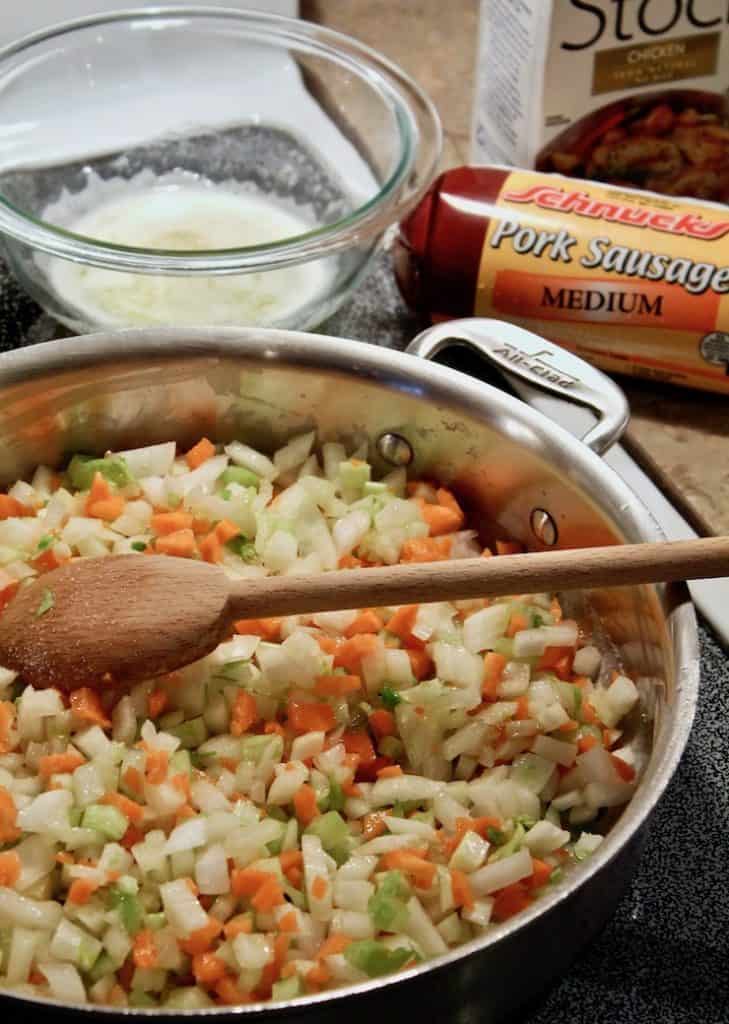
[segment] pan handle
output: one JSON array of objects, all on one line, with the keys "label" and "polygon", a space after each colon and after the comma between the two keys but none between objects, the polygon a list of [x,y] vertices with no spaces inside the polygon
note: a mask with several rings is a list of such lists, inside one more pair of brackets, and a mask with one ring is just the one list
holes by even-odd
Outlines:
[{"label": "pan handle", "polygon": [[619,439],[629,421],[629,408],[624,393],[609,377],[579,357],[535,334],[510,323],[484,318],[466,318],[443,323],[427,329],[416,336],[407,348],[406,352],[431,360],[441,351],[453,344],[462,344],[474,350],[510,378],[515,378],[574,403],[588,407],[597,414],[598,421],[582,438],[583,443],[600,455]]}]

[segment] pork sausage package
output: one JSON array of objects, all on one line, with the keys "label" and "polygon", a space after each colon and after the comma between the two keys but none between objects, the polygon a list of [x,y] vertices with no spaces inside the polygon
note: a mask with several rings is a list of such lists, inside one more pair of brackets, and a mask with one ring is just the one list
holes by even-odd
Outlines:
[{"label": "pork sausage package", "polygon": [[471,155],[473,163],[500,163],[678,196],[688,196],[729,203],[729,0],[482,0],[476,96]]}]

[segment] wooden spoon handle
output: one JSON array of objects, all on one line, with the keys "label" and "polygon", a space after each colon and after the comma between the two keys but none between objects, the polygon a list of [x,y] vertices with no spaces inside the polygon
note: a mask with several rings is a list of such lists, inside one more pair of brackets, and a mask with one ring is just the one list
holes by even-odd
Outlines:
[{"label": "wooden spoon handle", "polygon": [[360,570],[341,570],[313,576],[285,576],[233,581],[228,608],[231,618],[254,618],[357,608],[446,601],[479,597],[572,590],[729,576],[729,536],[694,540],[599,547],[382,567]]}]

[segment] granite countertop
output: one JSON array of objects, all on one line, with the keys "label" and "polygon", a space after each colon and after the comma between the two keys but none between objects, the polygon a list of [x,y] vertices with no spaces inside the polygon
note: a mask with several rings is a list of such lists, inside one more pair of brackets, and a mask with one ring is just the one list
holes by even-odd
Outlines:
[{"label": "granite countertop", "polygon": [[[445,130],[443,169],[468,162],[470,126],[478,20],[478,0],[408,0],[396,4],[386,0],[302,0],[302,15],[354,36],[385,54],[413,76],[429,93],[439,109]],[[726,457],[729,428],[728,397],[668,387],[623,377],[620,382],[628,396],[632,411],[631,435],[715,533],[729,533],[729,468]]]}]

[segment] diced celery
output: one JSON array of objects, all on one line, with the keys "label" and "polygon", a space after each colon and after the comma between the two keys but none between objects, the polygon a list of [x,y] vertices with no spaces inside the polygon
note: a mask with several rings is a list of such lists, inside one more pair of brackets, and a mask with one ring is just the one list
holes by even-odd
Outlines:
[{"label": "diced celery", "polygon": [[157,912],[153,913],[146,913],[144,921],[146,927],[153,931],[159,930],[165,927],[166,923],[166,915],[162,912]]},{"label": "diced celery", "polygon": [[266,844],[266,848],[271,856],[278,856],[281,852],[283,844],[283,839],[279,838],[274,840],[273,840]]},{"label": "diced celery", "polygon": [[521,848],[526,833],[522,824],[517,824],[508,840],[500,846],[489,858],[489,862],[503,859],[517,852]]},{"label": "diced celery", "polygon": [[306,833],[318,836],[325,851],[331,855],[339,865],[348,859],[350,849],[349,841],[351,837],[348,825],[337,811],[329,811],[313,820],[306,829]]},{"label": "diced celery", "polygon": [[241,741],[241,760],[257,763],[263,758],[264,753],[274,761],[280,760],[283,753],[283,737],[276,735],[255,735],[244,737]]},{"label": "diced celery", "polygon": [[180,749],[173,754],[170,760],[170,770],[172,774],[190,774],[192,768],[190,755],[186,749]]},{"label": "diced celery", "polygon": [[402,697],[396,690],[386,684],[380,692],[380,698],[384,706],[389,710],[393,710],[402,701]]},{"label": "diced celery", "polygon": [[243,487],[251,487],[258,490],[260,483],[260,477],[249,469],[242,467],[234,466],[230,466],[224,470],[219,480],[223,486],[233,483],[238,484]]},{"label": "diced celery", "polygon": [[79,943],[77,962],[80,971],[86,973],[92,969],[100,954],[102,952],[99,941],[91,936],[85,938]]},{"label": "diced celery", "polygon": [[[148,993],[134,988],[129,994],[128,999],[128,1006],[136,1008],[149,1008],[158,1007],[159,1003]],[[169,1001],[164,1005],[170,1005]]]},{"label": "diced celery", "polygon": [[275,1001],[282,1001],[295,998],[303,994],[304,990],[301,980],[297,974],[290,977],[273,983],[271,998]]},{"label": "diced celery", "polygon": [[375,926],[379,931],[396,932],[406,927],[408,920],[407,902],[411,895],[411,889],[404,876],[400,871],[388,871],[381,878],[376,892],[369,898],[367,910]]},{"label": "diced celery", "polygon": [[496,652],[501,654],[508,659],[513,659],[514,638],[508,638],[504,637],[498,639],[493,642],[492,649]]},{"label": "diced celery", "polygon": [[172,735],[179,739],[183,749],[192,749],[196,748],[208,738],[209,733],[203,717],[196,717],[166,730]]},{"label": "diced celery", "polygon": [[112,840],[120,840],[128,829],[128,820],[122,812],[115,807],[109,805],[91,804],[84,810],[81,822],[81,827],[91,829]]},{"label": "diced celery", "polygon": [[141,928],[144,916],[142,905],[137,896],[123,891],[117,885],[109,890],[108,899],[110,908],[116,911],[125,930],[131,935],[136,934]]},{"label": "diced celery", "polygon": [[371,471],[370,464],[358,460],[352,459],[339,464],[339,482],[346,499],[352,500],[362,494],[365,484],[370,481]]},{"label": "diced celery", "polygon": [[363,488],[363,493],[366,495],[381,495],[388,492],[388,485],[380,481],[375,482],[371,481],[366,481]]},{"label": "diced celery", "polygon": [[148,542],[140,540],[131,542],[132,551],[140,552],[144,552],[148,546]]},{"label": "diced celery", "polygon": [[167,731],[181,724],[185,719],[185,714],[183,710],[177,709],[166,714],[160,717],[158,721],[158,726],[160,730]]},{"label": "diced celery", "polygon": [[67,471],[72,487],[78,490],[87,490],[91,487],[95,474],[98,472],[117,487],[123,487],[135,481],[125,460],[119,456],[109,456],[105,458],[99,458],[83,455],[74,455],[68,467]]},{"label": "diced celery", "polygon": [[266,813],[268,817],[279,821],[285,823],[288,821],[288,817],[283,808],[275,805],[271,805],[266,808]]},{"label": "diced celery", "polygon": [[378,753],[391,759],[397,761],[404,754],[404,746],[401,740],[395,736],[385,736],[378,742]]},{"label": "diced celery", "polygon": [[185,986],[174,989],[165,1000],[163,1004],[165,1008],[170,1008],[184,1010],[192,1010],[213,1007],[213,1003],[203,990],[195,986]]},{"label": "diced celery", "polygon": [[226,547],[245,562],[255,562],[257,559],[257,554],[255,544],[243,535],[240,534],[226,541]]},{"label": "diced celery", "polygon": [[329,777],[328,809],[337,812],[342,811],[344,807],[345,799],[342,787],[334,777]]},{"label": "diced celery", "polygon": [[413,958],[412,950],[402,947],[390,949],[381,942],[370,939],[353,942],[344,950],[344,956],[353,966],[362,971],[370,977],[376,977],[390,973],[400,968]]},{"label": "diced celery", "polygon": [[102,950],[93,965],[88,974],[88,982],[92,984],[116,970],[118,966],[106,950]]}]

